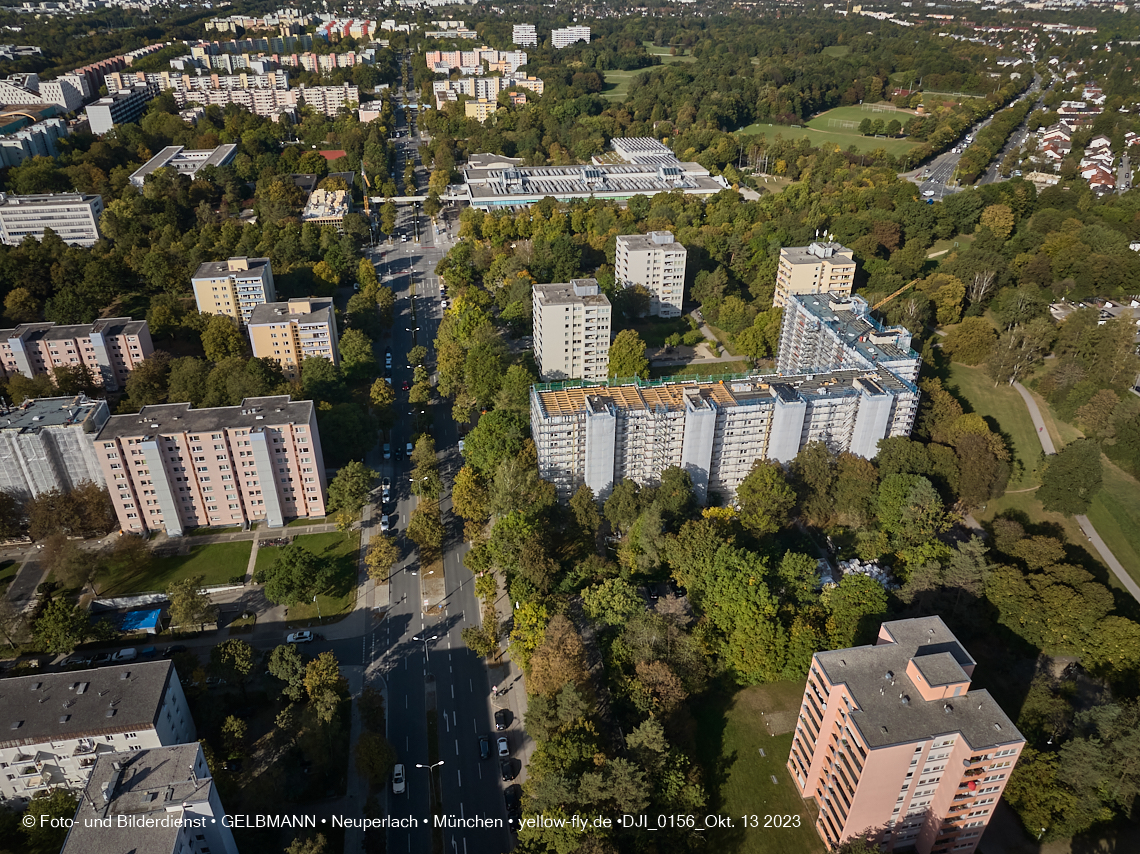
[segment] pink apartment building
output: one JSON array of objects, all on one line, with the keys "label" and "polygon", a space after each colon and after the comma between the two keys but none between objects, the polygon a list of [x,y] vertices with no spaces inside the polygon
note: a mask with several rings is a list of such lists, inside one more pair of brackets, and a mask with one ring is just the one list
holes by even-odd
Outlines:
[{"label": "pink apartment building", "polygon": [[87,365],[96,381],[107,389],[115,390],[124,386],[128,375],[137,363],[154,353],[147,321],[128,318],[102,318],[90,324],[61,326],[51,323],[35,323],[23,324],[11,329],[0,329],[0,376],[22,374],[30,378],[40,374],[50,373],[53,367]]},{"label": "pink apartment building", "polygon": [[975,663],[938,616],[882,623],[875,645],[816,653],[813,659],[787,766],[805,798],[815,798],[820,810],[815,827],[830,849],[852,837],[865,835],[885,851],[914,850],[923,854],[967,854],[976,848],[1026,741],[987,691],[970,689]]},{"label": "pink apartment building", "polygon": [[281,527],[288,518],[325,516],[326,482],[314,405],[309,401],[293,401],[287,395],[243,399],[242,405],[194,410],[188,403],[145,406],[138,414],[111,416],[94,439],[94,446],[123,532],[142,533],[164,528],[170,536],[180,536],[191,527],[219,525],[233,526],[267,519],[270,527]]}]

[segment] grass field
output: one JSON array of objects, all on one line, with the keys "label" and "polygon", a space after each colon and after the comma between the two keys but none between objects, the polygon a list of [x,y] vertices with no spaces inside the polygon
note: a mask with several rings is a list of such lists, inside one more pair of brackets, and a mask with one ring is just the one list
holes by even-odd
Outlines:
[{"label": "grass field", "polygon": [[[293,542],[306,548],[323,561],[333,562],[335,571],[328,589],[317,596],[317,602],[290,606],[288,624],[291,628],[317,621],[318,613],[324,622],[332,622],[350,613],[355,604],[357,569],[360,535],[358,531],[349,531],[295,536]],[[259,548],[255,571],[271,566],[280,550],[276,548]]]},{"label": "grass field", "polygon": [[[706,758],[705,776],[709,797],[709,812],[732,817],[735,827],[710,831],[710,850],[723,850],[746,854],[821,854],[825,849],[814,827],[816,812],[814,804],[801,798],[785,765],[791,748],[792,734],[788,729],[790,723],[775,727],[777,735],[769,734],[768,721],[775,712],[786,721],[793,722],[803,691],[803,683],[784,682],[747,688],[732,695],[715,696],[695,710],[698,721],[698,753]],[[743,826],[742,815],[765,816],[798,816],[799,826],[772,828]]]},{"label": "grass field", "polygon": [[1104,482],[1102,490],[1095,498],[1087,515],[1100,535],[1114,555],[1126,569],[1135,581],[1140,582],[1140,484],[1113,463],[1102,457],[1104,464]]},{"label": "grass field", "polygon": [[823,54],[835,57],[847,56],[850,52],[850,47],[846,45],[833,45],[824,48],[822,51]]},{"label": "grass field", "polygon": [[1038,470],[1041,454],[1041,446],[1027,408],[1016,390],[1005,384],[996,386],[980,367],[970,367],[954,363],[950,366],[947,384],[952,391],[968,402],[970,408],[1003,434],[1011,448],[1014,458],[1020,465],[1020,474],[1015,471],[1008,486],[1009,491],[1030,487],[1040,484]]},{"label": "grass field", "polygon": [[245,574],[252,545],[249,541],[212,544],[192,547],[188,554],[156,558],[145,570],[132,572],[121,565],[110,565],[107,571],[96,580],[96,587],[100,596],[119,596],[164,591],[171,582],[196,575],[203,575],[203,584],[207,585],[227,583],[232,577]]},{"label": "grass field", "polygon": [[910,117],[909,113],[875,113],[862,111],[860,107],[841,107],[825,112],[809,120],[806,127],[796,127],[755,123],[741,129],[738,133],[775,138],[778,133],[785,139],[807,138],[814,147],[827,142],[835,143],[845,150],[852,145],[858,151],[869,152],[881,149],[894,156],[904,155],[917,145],[905,139],[861,136],[856,129],[828,128],[828,119],[837,119],[860,122],[863,118],[882,118],[888,122],[894,117],[904,123]]},{"label": "grass field", "polygon": [[630,84],[634,77],[642,73],[648,69],[636,69],[634,70],[615,70],[603,72],[605,81],[601,92],[604,97],[614,100],[624,100],[628,93]]},{"label": "grass field", "polygon": [[641,42],[649,54],[660,57],[662,63],[666,64],[680,62],[691,63],[696,61],[696,57],[683,52],[675,56],[670,54],[670,47],[666,46],[655,46],[649,41]]},{"label": "grass field", "polygon": [[651,368],[649,376],[653,379],[668,377],[696,376],[707,377],[746,373],[749,369],[747,363],[739,361],[705,364],[693,364],[682,366],[664,366],[656,368]]},{"label": "grass field", "polygon": [[20,567],[20,563],[14,560],[4,560],[0,562],[0,595],[4,595],[8,587],[17,574]]}]

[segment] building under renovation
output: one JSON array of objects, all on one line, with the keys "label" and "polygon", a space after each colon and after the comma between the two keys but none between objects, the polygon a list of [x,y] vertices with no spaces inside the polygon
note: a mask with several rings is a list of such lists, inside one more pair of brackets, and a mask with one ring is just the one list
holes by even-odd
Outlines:
[{"label": "building under renovation", "polygon": [[77,397],[59,397],[25,401],[17,406],[0,408],[0,490],[12,493],[22,498],[37,496],[53,489],[68,491],[87,481],[102,485],[104,480],[91,438],[109,418],[109,410],[104,400],[89,400],[81,395]]}]

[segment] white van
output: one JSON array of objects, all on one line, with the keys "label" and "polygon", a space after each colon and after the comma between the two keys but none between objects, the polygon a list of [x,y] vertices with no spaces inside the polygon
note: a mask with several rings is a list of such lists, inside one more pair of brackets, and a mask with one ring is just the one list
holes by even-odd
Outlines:
[{"label": "white van", "polygon": [[136,660],[138,656],[137,650],[133,648],[126,648],[114,653],[112,657],[112,662],[127,662]]}]

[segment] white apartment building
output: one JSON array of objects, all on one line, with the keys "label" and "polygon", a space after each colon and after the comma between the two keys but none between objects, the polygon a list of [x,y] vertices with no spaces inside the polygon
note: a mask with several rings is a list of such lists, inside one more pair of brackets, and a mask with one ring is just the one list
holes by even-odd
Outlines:
[{"label": "white apartment building", "polygon": [[339,365],[338,339],[332,298],[307,297],[256,306],[247,325],[254,356],[273,359],[279,364],[288,380],[299,379],[302,361],[310,356],[322,358]]},{"label": "white apartment building", "polygon": [[116,390],[124,384],[130,372],[139,362],[152,354],[153,346],[146,321],[124,318],[102,318],[90,324],[60,325],[46,322],[23,324],[11,329],[0,329],[0,376],[10,376],[18,373],[30,378],[49,373],[56,367],[75,367],[86,364],[97,383],[110,390]]},{"label": "white apartment building", "polygon": [[[21,807],[38,793],[60,786],[78,792],[86,786],[96,764],[105,754],[182,744],[196,740],[195,727],[175,668],[171,661],[153,661],[66,672],[48,672],[6,679],[0,697],[0,720],[4,721],[0,743],[0,802]],[[185,766],[178,771],[185,776]]]},{"label": "white apartment building", "polygon": [[665,231],[654,231],[644,235],[623,235],[616,238],[615,277],[625,287],[640,283],[649,290],[651,297],[650,315],[666,317],[680,317],[682,310],[687,259],[687,251],[684,246],[676,242],[672,233]]},{"label": "white apartment building", "polygon": [[0,490],[23,498],[34,497],[54,489],[68,491],[88,481],[103,485],[104,479],[91,439],[111,416],[104,400],[89,400],[81,395],[77,397],[59,397],[28,400],[17,406],[0,408]]},{"label": "white apartment building", "polygon": [[50,104],[58,106],[67,112],[72,112],[83,105],[84,94],[80,79],[73,76],[67,75],[53,80],[41,81],[36,73],[13,74],[5,79],[0,80],[0,105],[33,105]]},{"label": "white apartment building", "polygon": [[773,306],[782,308],[790,295],[823,293],[844,296],[850,295],[856,270],[856,263],[851,250],[835,242],[817,242],[805,247],[789,247],[781,249],[777,272],[777,278]]},{"label": "white apartment building", "polygon": [[486,77],[464,77],[457,80],[441,80],[433,81],[433,92],[436,97],[436,109],[443,109],[445,102],[457,100],[457,95],[466,95],[474,99],[483,99],[495,103],[500,92],[513,87],[517,87],[541,95],[544,91],[544,80],[535,77],[506,75]]},{"label": "white apartment building", "polygon": [[782,373],[804,373],[855,368],[867,370],[885,368],[909,383],[916,383],[921,363],[921,357],[910,348],[912,334],[904,327],[884,327],[871,317],[869,304],[860,297],[822,294],[789,296],[785,306],[777,358],[777,370]]},{"label": "white apartment building", "polygon": [[270,260],[266,258],[235,257],[224,261],[202,263],[192,278],[192,284],[199,313],[223,314],[247,323],[255,306],[276,301],[276,294]]},{"label": "white apartment building", "polygon": [[534,24],[515,24],[512,28],[512,40],[515,45],[521,47],[531,46],[538,47],[538,38]]},{"label": "white apartment building", "polygon": [[130,123],[139,120],[146,108],[147,104],[159,94],[159,88],[152,84],[136,84],[131,88],[119,90],[88,105],[85,111],[92,133],[99,136],[109,133],[115,125]]},{"label": "white apartment building", "polygon": [[8,134],[0,135],[0,167],[18,165],[27,159],[38,156],[53,157],[59,156],[56,141],[68,136],[68,126],[61,118],[48,118]]},{"label": "white apartment building", "polygon": [[545,380],[582,379],[593,381],[605,381],[608,375],[611,317],[611,306],[595,279],[575,279],[568,283],[538,284],[533,285],[533,349],[541,375]]},{"label": "white apartment building", "polygon": [[98,223],[104,209],[101,196],[75,193],[46,194],[19,196],[0,193],[0,241],[7,245],[18,245],[28,236],[41,240],[45,230],[50,227],[65,243],[86,247],[94,245],[99,239]]},{"label": "white apartment building", "polygon": [[222,144],[214,149],[196,150],[188,150],[179,145],[165,147],[130,176],[130,183],[141,190],[144,186],[146,177],[161,168],[170,168],[193,179],[201,169],[207,166],[220,167],[231,163],[237,152],[237,144]]},{"label": "white apartment building", "polygon": [[135,414],[111,416],[94,438],[94,448],[123,531],[143,534],[163,528],[169,536],[180,536],[189,528],[215,525],[236,526],[263,520],[271,527],[282,527],[286,519],[325,516],[326,479],[315,408],[312,401],[292,401],[288,395],[244,399],[241,405],[194,410],[188,403],[150,405]]},{"label": "white apartment building", "polygon": [[194,743],[104,754],[99,756],[81,796],[74,823],[69,830],[60,854],[99,854],[103,852],[145,852],[151,854],[239,854],[201,744]]},{"label": "white apartment building", "polygon": [[224,107],[232,103],[243,106],[255,115],[272,116],[284,109],[297,108],[302,102],[316,111],[331,117],[336,116],[342,108],[353,108],[360,103],[359,87],[346,83],[339,86],[298,87],[291,89],[258,88],[236,89],[222,88],[190,91],[174,90],[175,101],[180,108],[192,104]]},{"label": "white apartment building", "polygon": [[583,41],[589,44],[591,37],[591,31],[589,26],[571,26],[565,28],[553,29],[551,33],[552,46],[556,49],[561,49],[569,46],[579,41]]}]

